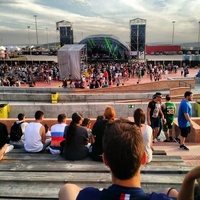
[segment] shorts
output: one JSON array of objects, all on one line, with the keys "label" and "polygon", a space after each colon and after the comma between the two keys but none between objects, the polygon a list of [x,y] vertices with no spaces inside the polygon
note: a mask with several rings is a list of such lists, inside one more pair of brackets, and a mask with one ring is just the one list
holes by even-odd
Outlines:
[{"label": "shorts", "polygon": [[191,127],[190,126],[188,127],[180,128],[181,134],[182,137],[186,138],[190,132],[191,131]]},{"label": "shorts", "polygon": [[161,119],[159,117],[155,118],[152,117],[151,120],[151,125],[152,129],[159,128],[160,126]]},{"label": "shorts", "polygon": [[172,129],[173,123],[173,121],[167,121],[166,124],[163,124],[163,131],[166,132],[169,130],[167,129]]}]

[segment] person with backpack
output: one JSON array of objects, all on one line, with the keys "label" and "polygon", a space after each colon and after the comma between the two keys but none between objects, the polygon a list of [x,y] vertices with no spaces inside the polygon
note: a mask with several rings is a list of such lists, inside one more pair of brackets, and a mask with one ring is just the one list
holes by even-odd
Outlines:
[{"label": "person with backpack", "polygon": [[23,148],[24,146],[24,137],[25,129],[28,124],[28,122],[25,122],[26,116],[25,118],[25,114],[21,113],[19,113],[18,116],[18,120],[12,124],[10,132],[10,144],[15,146],[13,147],[16,148]]}]

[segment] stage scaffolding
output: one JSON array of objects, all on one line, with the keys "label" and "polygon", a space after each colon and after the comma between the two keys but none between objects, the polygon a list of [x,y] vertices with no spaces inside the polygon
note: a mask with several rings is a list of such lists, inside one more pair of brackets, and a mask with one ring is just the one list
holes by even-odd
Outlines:
[{"label": "stage scaffolding", "polygon": [[60,35],[60,45],[61,47],[66,44],[73,44],[74,42],[73,30],[72,23],[68,21],[62,20],[63,21],[56,22],[56,30],[58,30]]},{"label": "stage scaffolding", "polygon": [[146,41],[146,21],[145,19],[137,18],[135,19],[130,20],[130,37],[131,51],[131,55],[134,56],[135,56],[135,58],[139,60],[140,59],[146,59],[145,53]]}]

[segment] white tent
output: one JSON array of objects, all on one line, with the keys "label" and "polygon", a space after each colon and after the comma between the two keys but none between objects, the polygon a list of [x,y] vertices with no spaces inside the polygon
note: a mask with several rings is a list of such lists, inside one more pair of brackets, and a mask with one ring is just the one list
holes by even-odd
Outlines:
[{"label": "white tent", "polygon": [[60,79],[66,78],[69,79],[69,77],[73,80],[80,80],[81,76],[81,52],[85,47],[87,45],[83,44],[68,44],[70,45],[65,45],[59,49],[57,55],[59,67]]}]

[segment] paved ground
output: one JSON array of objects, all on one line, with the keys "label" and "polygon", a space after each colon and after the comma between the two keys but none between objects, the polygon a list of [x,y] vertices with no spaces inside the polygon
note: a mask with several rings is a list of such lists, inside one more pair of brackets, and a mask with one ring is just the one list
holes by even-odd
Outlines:
[{"label": "paved ground", "polygon": [[[47,83],[44,81],[37,81],[36,83],[36,87],[58,87],[62,85],[61,81],[58,81],[52,80],[51,84]],[[184,76],[181,76],[180,68],[175,75],[175,73],[169,73],[168,75],[166,78],[163,74],[161,80],[167,80],[167,77],[168,77],[173,78],[182,78],[180,77],[184,78],[182,77]],[[197,73],[199,70],[200,69],[195,69],[193,68],[189,70],[189,77],[195,77]],[[125,85],[133,84],[137,84],[138,79],[136,78],[130,78],[129,80],[125,82]],[[148,74],[147,74],[142,78],[140,83],[146,83],[151,82]],[[28,85],[26,84],[20,86],[24,87],[28,87]],[[114,87],[113,85],[112,87]]]},{"label": "paved ground", "polygon": [[156,150],[165,150],[168,156],[181,156],[185,163],[189,166],[199,166],[200,164],[200,143],[186,143],[186,145],[189,149],[189,151],[179,149],[179,144],[178,144],[175,142],[165,143],[167,142],[157,142],[159,143],[154,143],[153,148]]}]

